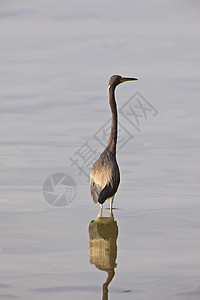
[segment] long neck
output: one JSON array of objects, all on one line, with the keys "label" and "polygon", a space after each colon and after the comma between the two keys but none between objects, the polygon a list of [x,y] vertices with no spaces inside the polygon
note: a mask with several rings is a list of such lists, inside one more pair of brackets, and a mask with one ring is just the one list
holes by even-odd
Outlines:
[{"label": "long neck", "polygon": [[115,98],[114,92],[115,94],[115,88],[112,87],[112,85],[109,89],[109,103],[111,108],[112,116],[111,131],[109,140],[108,145],[113,152],[115,156],[116,155],[116,151],[117,137],[117,122],[118,124],[117,115],[117,110]]}]

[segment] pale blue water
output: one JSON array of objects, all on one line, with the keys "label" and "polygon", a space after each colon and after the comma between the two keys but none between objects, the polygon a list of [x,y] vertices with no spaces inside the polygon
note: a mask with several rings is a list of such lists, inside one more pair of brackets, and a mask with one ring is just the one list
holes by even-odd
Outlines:
[{"label": "pale blue water", "polygon": [[[1,116],[0,139],[1,192],[0,197],[0,248],[1,272],[0,299],[103,299],[102,287],[108,276],[108,270],[116,273],[109,285],[108,299],[200,299],[200,254],[199,155],[199,86],[200,76],[198,64],[200,59],[200,44],[197,34],[199,30],[198,2],[154,1],[144,2],[126,1],[122,3],[114,1],[52,1],[16,2],[2,1],[0,13],[1,33],[1,67],[0,110]],[[139,81],[118,86],[116,95],[119,111],[119,127],[118,160],[121,172],[121,182],[114,204],[114,215],[118,228],[116,260],[110,254],[108,244],[106,250],[101,246],[91,260],[91,251],[88,239],[88,226],[98,213],[98,207],[93,204],[89,192],[88,174],[94,158],[103,148],[108,136],[110,113],[107,97],[107,83],[111,74],[138,77]],[[59,173],[69,174],[76,182],[77,192],[75,199],[67,207],[55,208],[47,203],[42,192],[44,182],[50,175]],[[57,186],[57,193],[64,193],[61,186]],[[109,216],[109,210],[104,210],[105,216]],[[140,103],[147,110],[141,110]],[[107,295],[104,288],[104,300]]]}]

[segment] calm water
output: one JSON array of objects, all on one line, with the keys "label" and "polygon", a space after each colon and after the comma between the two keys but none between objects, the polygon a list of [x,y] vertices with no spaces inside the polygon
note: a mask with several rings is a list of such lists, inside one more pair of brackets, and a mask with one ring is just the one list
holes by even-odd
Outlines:
[{"label": "calm water", "polygon": [[[1,33],[1,67],[0,110],[1,116],[0,139],[1,190],[0,199],[0,261],[1,268],[0,299],[130,299],[200,299],[200,256],[199,151],[200,142],[199,121],[200,42],[196,35],[199,30],[198,2],[193,1],[180,3],[179,1],[152,1],[147,2],[127,1],[117,3],[113,1],[52,1],[35,1],[31,4],[21,0],[16,2],[2,0],[0,13]],[[140,81],[119,86],[116,94],[119,111],[119,129],[118,160],[121,172],[121,182],[114,204],[113,216],[109,216],[109,210],[104,209],[104,219],[97,218],[99,208],[93,204],[89,192],[88,176],[93,160],[103,148],[108,138],[110,114],[107,97],[107,83],[111,74],[137,77]],[[75,186],[66,174],[70,175],[75,182]],[[72,202],[63,207],[67,200]]]}]

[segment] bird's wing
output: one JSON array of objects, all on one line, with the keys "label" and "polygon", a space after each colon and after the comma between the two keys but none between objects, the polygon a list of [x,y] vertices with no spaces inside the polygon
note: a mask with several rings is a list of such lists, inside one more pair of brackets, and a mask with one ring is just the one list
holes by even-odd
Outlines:
[{"label": "bird's wing", "polygon": [[93,199],[94,203],[98,203],[99,196],[102,190],[101,186],[98,184],[97,184],[92,180],[91,179],[90,185],[90,189],[91,195]]},{"label": "bird's wing", "polygon": [[107,184],[103,189],[100,194],[98,200],[99,203],[102,204],[109,198],[113,196],[114,195],[113,190],[113,189],[110,184]]}]

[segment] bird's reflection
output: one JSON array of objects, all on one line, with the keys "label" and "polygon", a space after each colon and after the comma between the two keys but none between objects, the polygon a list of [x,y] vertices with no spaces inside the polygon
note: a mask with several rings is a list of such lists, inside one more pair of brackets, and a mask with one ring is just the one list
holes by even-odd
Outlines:
[{"label": "bird's reflection", "polygon": [[109,217],[98,217],[90,222],[88,231],[89,235],[89,241],[90,245],[89,250],[90,263],[95,265],[99,270],[106,271],[108,275],[106,280],[103,286],[103,300],[108,300],[108,286],[112,280],[115,274],[114,270],[116,266],[117,248],[118,226],[113,214],[112,212]]}]

